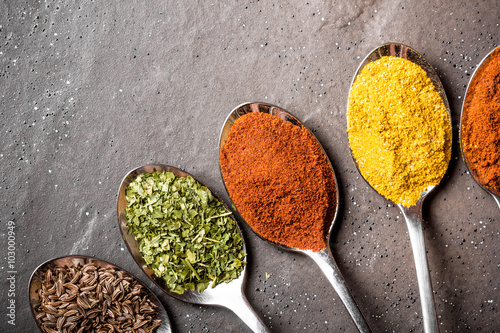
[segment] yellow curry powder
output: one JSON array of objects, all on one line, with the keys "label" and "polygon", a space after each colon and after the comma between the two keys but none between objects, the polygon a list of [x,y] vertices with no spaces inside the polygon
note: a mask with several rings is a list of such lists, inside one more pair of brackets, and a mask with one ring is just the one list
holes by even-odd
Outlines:
[{"label": "yellow curry powder", "polygon": [[451,129],[449,116],[441,98],[425,71],[419,66],[406,59],[386,56],[365,66],[357,77],[350,92],[347,115],[347,128],[351,150],[362,175],[381,195],[397,204],[401,204],[408,207],[416,204],[424,190],[439,183],[447,169],[451,154],[450,144],[451,138]]}]

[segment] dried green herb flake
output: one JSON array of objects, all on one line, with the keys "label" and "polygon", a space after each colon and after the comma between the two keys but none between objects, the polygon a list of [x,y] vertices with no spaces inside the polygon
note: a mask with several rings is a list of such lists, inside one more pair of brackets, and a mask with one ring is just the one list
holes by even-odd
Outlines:
[{"label": "dried green herb flake", "polygon": [[126,192],[127,206],[125,211],[130,233],[134,235],[146,265],[154,271],[155,275],[164,279],[168,288],[172,291],[181,294],[188,289],[197,289],[200,293],[210,285],[214,286],[219,283],[231,281],[239,276],[245,265],[242,239],[231,214],[218,199],[213,196],[210,190],[191,177],[179,177],[170,172],[161,172],[155,171],[151,173],[143,173],[128,185]]}]

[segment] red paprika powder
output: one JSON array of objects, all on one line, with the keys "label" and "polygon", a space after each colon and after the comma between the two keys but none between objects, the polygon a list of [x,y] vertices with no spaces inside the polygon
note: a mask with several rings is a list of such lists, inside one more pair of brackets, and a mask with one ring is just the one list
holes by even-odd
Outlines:
[{"label": "red paprika powder", "polygon": [[477,73],[475,74],[467,93],[468,94],[464,106],[462,124],[462,138],[463,150],[470,168],[473,173],[481,184],[496,194],[500,194],[500,48],[497,48],[481,66]]},{"label": "red paprika powder", "polygon": [[232,126],[227,139],[220,153],[220,164],[223,177],[230,196],[238,211],[248,224],[262,237],[273,242],[305,250],[319,251],[327,247],[326,238],[336,210],[336,185],[331,167],[325,154],[314,137],[305,127],[297,126],[274,115],[260,112],[252,112],[239,117]]}]

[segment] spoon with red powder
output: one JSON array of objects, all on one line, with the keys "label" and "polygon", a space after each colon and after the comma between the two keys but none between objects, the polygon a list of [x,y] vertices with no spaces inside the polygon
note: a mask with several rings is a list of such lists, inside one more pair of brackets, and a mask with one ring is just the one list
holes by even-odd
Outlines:
[{"label": "spoon with red powder", "polygon": [[219,155],[220,167],[226,189],[235,207],[243,219],[260,238],[271,242],[284,249],[303,253],[313,259],[328,279],[343,302],[360,332],[371,332],[369,327],[348,289],[328,245],[339,206],[337,181],[331,164],[321,145],[311,132],[295,117],[286,111],[276,106],[264,103],[245,103],[235,108],[226,119],[221,132],[219,147]]},{"label": "spoon with red powder", "polygon": [[461,133],[461,145],[463,156],[467,166],[477,183],[492,196],[500,208],[500,82],[500,47],[497,47],[486,56],[479,65],[472,77],[468,86],[462,107],[461,123],[460,127]]}]

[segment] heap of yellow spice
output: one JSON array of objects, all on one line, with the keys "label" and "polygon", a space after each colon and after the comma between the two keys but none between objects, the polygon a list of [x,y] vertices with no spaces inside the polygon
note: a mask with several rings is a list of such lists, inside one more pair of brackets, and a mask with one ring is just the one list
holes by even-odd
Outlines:
[{"label": "heap of yellow spice", "polygon": [[381,195],[397,204],[401,204],[408,207],[416,204],[424,190],[439,183],[447,169],[451,153],[450,145],[451,137],[451,129],[449,116],[441,98],[425,71],[419,66],[406,59],[386,56],[368,64],[363,68],[357,77],[350,92],[347,115],[347,128],[351,150],[362,175]]}]

